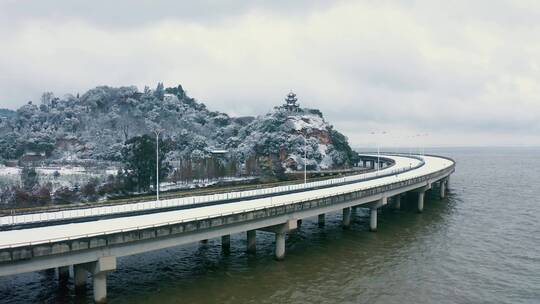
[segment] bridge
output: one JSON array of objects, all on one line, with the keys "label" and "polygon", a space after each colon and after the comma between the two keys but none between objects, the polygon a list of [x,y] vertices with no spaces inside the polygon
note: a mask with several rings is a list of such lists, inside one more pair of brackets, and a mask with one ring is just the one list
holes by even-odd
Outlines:
[{"label": "bridge", "polygon": [[326,213],[338,211],[343,213],[342,224],[345,229],[351,225],[351,208],[370,208],[370,231],[377,231],[377,210],[391,203],[399,209],[402,195],[413,191],[417,196],[417,211],[423,212],[425,191],[437,188],[441,197],[445,197],[450,175],[455,171],[455,161],[441,156],[387,154],[382,156],[362,155],[363,164],[371,163],[372,172],[306,183],[242,191],[210,194],[157,201],[115,205],[76,208],[67,210],[46,210],[35,213],[15,214],[0,216],[0,276],[57,268],[60,277],[69,276],[69,270],[72,266],[76,290],[86,286],[87,280],[91,275],[95,302],[106,302],[106,274],[115,270],[117,258],[220,237],[224,252],[230,249],[230,234],[247,233],[247,250],[253,253],[256,249],[256,229],[275,233],[275,259],[282,260],[285,256],[286,234],[297,228],[300,220],[316,216],[320,226],[324,225]]}]

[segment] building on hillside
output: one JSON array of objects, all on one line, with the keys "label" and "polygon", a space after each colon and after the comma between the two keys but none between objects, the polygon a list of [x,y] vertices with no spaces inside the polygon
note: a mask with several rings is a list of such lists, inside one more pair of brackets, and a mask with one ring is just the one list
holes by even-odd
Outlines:
[{"label": "building on hillside", "polygon": [[299,104],[296,103],[298,99],[297,100],[296,94],[291,91],[286,97],[285,100],[286,102],[282,107],[287,110],[291,112],[298,112],[300,107],[299,108]]},{"label": "building on hillside", "polygon": [[43,164],[43,163],[46,159],[46,153],[43,151],[26,150],[19,160],[20,165],[25,166],[37,166]]},{"label": "building on hillside", "polygon": [[228,150],[218,149],[214,149],[210,151],[213,158],[224,159],[229,157],[229,152]]}]

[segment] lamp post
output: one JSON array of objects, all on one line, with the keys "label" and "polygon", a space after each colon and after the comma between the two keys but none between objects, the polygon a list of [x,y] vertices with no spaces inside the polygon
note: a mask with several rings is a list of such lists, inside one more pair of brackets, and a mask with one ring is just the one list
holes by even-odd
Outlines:
[{"label": "lamp post", "polygon": [[423,156],[425,156],[425,149],[428,142],[427,138],[429,135],[429,133],[425,133],[424,136],[425,140],[423,142]]},{"label": "lamp post", "polygon": [[304,185],[306,185],[307,181],[307,140],[304,136]]},{"label": "lamp post", "polygon": [[377,147],[377,171],[381,170],[380,169],[380,145],[378,142]]},{"label": "lamp post", "polygon": [[[380,169],[380,141],[376,139],[377,147],[377,171],[381,170]],[[384,135],[388,133],[385,131],[373,131],[369,134],[374,135]]]},{"label": "lamp post", "polygon": [[161,129],[155,129],[154,132],[156,136],[156,200],[159,201],[159,134],[165,130]]}]

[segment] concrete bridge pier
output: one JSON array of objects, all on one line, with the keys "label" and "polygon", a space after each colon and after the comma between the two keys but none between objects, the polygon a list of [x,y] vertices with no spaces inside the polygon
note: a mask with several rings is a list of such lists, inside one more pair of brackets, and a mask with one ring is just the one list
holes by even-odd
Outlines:
[{"label": "concrete bridge pier", "polygon": [[350,228],[351,220],[351,208],[349,207],[343,209],[343,227],[344,229],[348,229]]},{"label": "concrete bridge pier", "polygon": [[319,214],[318,217],[318,225],[319,227],[323,227],[325,224],[325,214],[323,213],[324,214]]},{"label": "concrete bridge pier", "polygon": [[416,192],[417,192],[418,196],[417,205],[417,209],[418,213],[422,213],[424,208],[425,193],[429,190],[433,188],[432,187],[431,183],[428,184],[413,191]]},{"label": "concrete bridge pier", "polygon": [[444,179],[440,181],[440,199],[445,198],[446,190],[446,182]]},{"label": "concrete bridge pier", "polygon": [[261,230],[269,232],[275,233],[275,259],[279,261],[283,260],[285,257],[285,248],[286,234],[290,231],[297,228],[298,221],[295,219],[290,219],[286,223],[268,227],[261,229]]},{"label": "concrete bridge pier", "polygon": [[93,275],[93,285],[94,301],[97,303],[106,303],[107,301],[107,294],[106,277],[106,273],[102,272]]},{"label": "concrete bridge pier", "polygon": [[383,206],[387,204],[387,199],[388,198],[384,197],[379,200],[371,204],[370,209],[370,231],[372,232],[376,232],[377,230],[377,223],[378,209]]},{"label": "concrete bridge pier", "polygon": [[86,268],[92,275],[93,285],[93,289],[94,301],[97,303],[106,303],[107,299],[107,273],[116,270],[116,257],[112,256],[106,256],[98,259],[98,261],[86,264],[78,265]]},{"label": "concrete bridge pier", "polygon": [[423,212],[424,204],[425,191],[419,191],[418,194],[418,204],[417,209],[418,213],[422,213]]},{"label": "concrete bridge pier", "polygon": [[370,210],[370,231],[372,232],[376,232],[377,230],[377,216],[378,214],[377,209],[376,207],[372,207]]},{"label": "concrete bridge pier", "polygon": [[277,232],[275,235],[275,240],[276,244],[275,251],[275,256],[276,260],[283,260],[285,256],[285,244],[286,236],[285,232]]},{"label": "concrete bridge pier", "polygon": [[250,253],[255,253],[256,251],[256,230],[250,230],[248,231],[247,232],[247,252]]},{"label": "concrete bridge pier", "polygon": [[230,235],[224,235],[221,237],[222,251],[227,252],[231,251],[230,250],[230,239],[231,239]]}]

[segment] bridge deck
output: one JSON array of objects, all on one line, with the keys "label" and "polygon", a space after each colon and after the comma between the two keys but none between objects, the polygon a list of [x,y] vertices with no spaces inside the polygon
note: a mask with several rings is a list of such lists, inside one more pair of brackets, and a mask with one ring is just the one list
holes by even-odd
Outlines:
[{"label": "bridge deck", "polygon": [[[24,243],[33,245],[53,241],[58,241],[105,234],[112,232],[135,230],[142,226],[160,226],[172,222],[194,220],[200,218],[217,217],[224,214],[239,213],[249,210],[274,206],[292,204],[299,201],[314,199],[320,197],[336,195],[343,193],[358,191],[419,177],[453,166],[453,161],[440,157],[424,156],[424,165],[412,170],[388,176],[325,188],[308,190],[301,192],[282,194],[277,193],[270,197],[243,200],[239,202],[231,202],[209,206],[197,207],[187,209],[161,212],[149,214],[130,216],[78,223],[61,224],[49,226],[6,231],[0,232],[0,248],[19,247]],[[392,158],[396,164],[390,170],[409,168],[419,164],[420,160],[402,156],[391,156],[385,155],[385,157]]]},{"label": "bridge deck", "polygon": [[[381,160],[391,161],[395,164],[378,171],[312,182],[271,187],[251,190],[231,191],[231,192],[200,195],[171,199],[163,199],[159,201],[149,201],[121,204],[78,207],[60,210],[48,210],[9,215],[0,217],[0,230],[18,228],[22,226],[41,226],[56,222],[83,221],[90,219],[108,218],[139,214],[159,212],[167,210],[191,208],[197,206],[219,204],[226,202],[236,202],[252,198],[270,196],[278,194],[303,191],[315,188],[332,187],[338,184],[344,184],[362,180],[370,179],[397,171],[402,171],[422,165],[416,158],[401,159],[400,163],[396,165],[394,160],[381,155]],[[376,159],[376,156],[364,156],[369,157]]]}]

